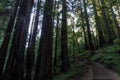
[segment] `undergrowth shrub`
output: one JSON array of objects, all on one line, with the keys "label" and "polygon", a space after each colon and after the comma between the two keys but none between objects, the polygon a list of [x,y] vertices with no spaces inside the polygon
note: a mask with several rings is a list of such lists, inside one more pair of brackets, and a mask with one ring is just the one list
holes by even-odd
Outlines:
[{"label": "undergrowth shrub", "polygon": [[85,66],[81,64],[78,64],[74,63],[73,65],[72,63],[70,70],[69,68],[68,72],[57,74],[59,75],[54,76],[54,79],[52,80],[74,80],[74,79],[77,75],[81,75],[83,73],[84,69]]},{"label": "undergrowth shrub", "polygon": [[120,39],[118,38],[113,41],[115,45],[116,44],[120,44]]}]

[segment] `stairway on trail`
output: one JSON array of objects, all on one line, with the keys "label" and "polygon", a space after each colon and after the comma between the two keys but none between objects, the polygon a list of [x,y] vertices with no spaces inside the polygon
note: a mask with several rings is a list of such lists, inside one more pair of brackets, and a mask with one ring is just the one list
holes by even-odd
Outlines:
[{"label": "stairway on trail", "polygon": [[98,64],[94,64],[92,67],[93,71],[93,80],[113,80],[113,78],[107,69],[104,69],[106,68]]},{"label": "stairway on trail", "polygon": [[112,71],[106,68],[102,65],[98,63],[94,63],[91,67],[92,67],[93,73],[93,79],[91,80],[120,80],[120,76]]},{"label": "stairway on trail", "polygon": [[120,75],[108,69],[102,65],[98,63],[92,62],[92,65],[88,65],[89,68],[87,72],[86,71],[82,77],[79,77],[82,79],[77,79],[79,78],[73,80],[120,80]]},{"label": "stairway on trail", "polygon": [[73,80],[120,80],[120,75],[112,71],[105,67],[101,64],[95,62],[91,62],[92,64],[85,65],[88,67],[85,72],[84,72],[82,76],[77,75],[74,79],[70,79]]}]

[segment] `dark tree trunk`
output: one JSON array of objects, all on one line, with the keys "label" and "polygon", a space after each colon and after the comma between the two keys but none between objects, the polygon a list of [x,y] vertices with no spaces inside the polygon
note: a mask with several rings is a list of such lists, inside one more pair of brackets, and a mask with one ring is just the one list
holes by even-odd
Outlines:
[{"label": "dark tree trunk", "polygon": [[66,0],[62,0],[62,23],[61,36],[61,58],[62,60],[61,71],[64,72],[68,71],[69,67],[70,67],[69,62],[68,50],[68,46],[67,43],[68,45],[67,40],[67,9]]},{"label": "dark tree trunk", "polygon": [[76,50],[75,45],[75,34],[74,29],[75,31],[74,24],[74,18],[73,20],[73,28],[72,26],[73,30],[73,33],[72,31],[73,35],[73,62],[75,62],[75,55],[76,57],[75,52],[75,48]]},{"label": "dark tree trunk", "polygon": [[108,16],[106,12],[105,5],[104,1],[102,0],[100,0],[102,8],[102,15],[106,29],[106,30],[108,37],[108,41],[106,42],[111,43],[113,43],[113,40],[111,35],[112,33],[109,20],[108,21]]},{"label": "dark tree trunk", "polygon": [[88,37],[89,47],[90,51],[93,51],[94,50],[94,46],[93,45],[91,32],[90,28],[89,19],[87,11],[86,2],[86,0],[83,0],[84,8],[85,17],[87,29]]},{"label": "dark tree trunk", "polygon": [[79,41],[78,43],[78,37],[76,33],[74,33],[75,41],[77,46],[78,54],[81,50],[80,49]]},{"label": "dark tree trunk", "polygon": [[88,50],[89,49],[89,45],[88,44],[86,31],[85,25],[85,21],[84,23],[85,19],[84,14],[82,10],[82,5],[81,4],[82,4],[80,0],[80,12],[81,12],[80,17],[81,22],[83,31],[84,36],[84,40],[85,48],[84,46],[85,50]]},{"label": "dark tree trunk", "polygon": [[6,56],[9,44],[11,36],[12,31],[15,23],[15,19],[16,17],[19,4],[19,0],[16,0],[14,7],[13,13],[11,14],[10,18],[7,29],[6,30],[5,36],[1,46],[0,49],[0,80],[2,80],[2,76],[3,68]]},{"label": "dark tree trunk", "polygon": [[115,14],[111,5],[111,4],[110,0],[108,0],[109,6],[110,6],[110,10],[112,14],[112,16],[115,26],[115,27],[117,31],[119,39],[120,37],[120,27]]},{"label": "dark tree trunk", "polygon": [[25,22],[23,22],[23,27],[21,35],[21,39],[19,49],[18,51],[16,63],[17,63],[16,66],[17,64],[16,68],[17,74],[17,78],[15,80],[18,78],[18,80],[24,80],[20,77],[23,76],[24,72],[21,71],[24,71],[24,55],[26,43],[27,35],[29,26],[31,13],[34,2],[34,0],[27,0],[28,2],[25,16]]},{"label": "dark tree trunk", "polygon": [[101,28],[99,19],[96,7],[95,0],[92,0],[94,11],[95,19],[96,23],[96,27],[98,35],[99,40],[97,41],[99,41],[99,45],[102,46],[104,45],[105,41],[103,34],[102,28]]},{"label": "dark tree trunk", "polygon": [[36,68],[34,80],[51,80],[51,73],[52,75],[51,70],[51,65],[52,59],[51,61],[52,53],[52,37],[53,39],[52,34],[53,30],[52,23],[52,14],[53,0],[46,0],[44,8],[43,21],[42,26],[42,30],[41,35],[39,48],[37,60],[36,64]]},{"label": "dark tree trunk", "polygon": [[32,33],[31,38],[27,51],[26,60],[26,68],[27,68],[26,72],[27,70],[26,75],[26,80],[32,80],[32,76],[33,78],[32,74],[33,75],[32,73],[34,65],[34,56],[35,50],[34,52],[35,48],[35,44],[37,33],[38,25],[39,21],[39,17],[40,11],[41,0],[38,0],[37,5],[37,9],[35,19],[33,31],[33,35]]},{"label": "dark tree trunk", "polygon": [[[58,39],[57,41],[58,37],[58,32],[57,34],[58,26],[59,22],[58,24],[59,18],[58,19],[59,16],[57,12],[57,19],[56,28],[54,24],[56,24],[54,22],[55,18],[56,14],[55,16],[56,6],[56,0],[55,0],[53,4],[54,4],[53,9],[53,14],[52,18],[53,16],[52,20],[52,24],[55,29],[55,34],[56,32],[55,39],[55,48],[54,46],[55,50],[53,57],[54,55],[53,64],[53,68],[55,73],[56,71],[57,60],[56,62],[57,58],[57,50],[58,44],[57,46],[58,42],[57,44]],[[59,8],[59,3],[57,6],[58,10]],[[58,0],[58,1],[59,1],[60,0]]]},{"label": "dark tree trunk", "polygon": [[55,46],[55,50],[54,59],[53,66],[55,67],[54,71],[56,72],[57,60],[58,48],[58,42],[59,30],[58,31],[59,23],[59,13],[57,13],[57,20],[56,33]]},{"label": "dark tree trunk", "polygon": [[72,37],[73,35],[72,39],[73,45],[72,44],[73,48],[73,53],[72,58],[73,56],[73,62],[75,62],[75,31],[74,33],[75,27],[73,26],[75,26],[74,22],[74,18],[72,16],[71,20],[72,26],[71,24],[72,28]]},{"label": "dark tree trunk", "polygon": [[14,36],[13,34],[12,44],[10,50],[10,52],[8,60],[7,65],[4,76],[4,80],[23,80],[23,74],[24,62],[24,58],[25,44],[26,46],[25,42],[26,44],[27,33],[29,25],[30,18],[33,2],[32,0],[27,1],[29,0],[24,0],[22,1],[21,1],[19,10],[17,20],[15,27]]},{"label": "dark tree trunk", "polygon": [[[75,31],[74,33],[75,29],[75,23],[74,22],[75,18],[73,16],[71,21],[72,23],[72,31],[73,29],[72,33],[73,35],[71,36],[73,36],[72,40],[73,44],[73,62],[75,62],[75,48],[76,50],[75,45]],[[72,11],[75,16],[74,6],[74,3],[72,3]]]},{"label": "dark tree trunk", "polygon": [[89,44],[88,43],[86,31],[84,23],[84,20],[82,20],[82,24],[83,22],[82,26],[84,35],[85,46],[85,50],[88,50],[89,48]]}]

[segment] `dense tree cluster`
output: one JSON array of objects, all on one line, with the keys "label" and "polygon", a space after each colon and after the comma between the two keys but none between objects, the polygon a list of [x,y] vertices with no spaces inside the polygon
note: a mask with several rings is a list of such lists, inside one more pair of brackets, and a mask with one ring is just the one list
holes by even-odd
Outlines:
[{"label": "dense tree cluster", "polygon": [[[71,60],[74,62],[76,55],[80,53],[83,50],[89,50],[91,55],[95,54],[94,52],[97,48],[102,47],[108,44],[112,44],[115,39],[119,39],[120,37],[120,1],[118,0],[1,0],[0,3],[0,80],[52,80],[53,77],[55,72],[59,71],[63,72],[67,72],[69,70],[70,66]],[[60,66],[61,70],[58,69]]]}]

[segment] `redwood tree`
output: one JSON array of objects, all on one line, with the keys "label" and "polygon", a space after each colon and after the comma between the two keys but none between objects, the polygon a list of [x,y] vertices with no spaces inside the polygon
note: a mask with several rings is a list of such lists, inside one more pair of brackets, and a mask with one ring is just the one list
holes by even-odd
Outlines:
[{"label": "redwood tree", "polygon": [[12,31],[15,23],[15,19],[17,14],[19,3],[20,0],[15,0],[14,8],[12,13],[11,14],[10,18],[7,29],[6,28],[6,32],[4,38],[4,39],[0,48],[0,80],[3,80],[1,79],[2,77],[3,68],[6,56],[9,44],[11,36]]},{"label": "redwood tree", "polygon": [[99,40],[99,45],[102,46],[104,45],[105,41],[102,29],[100,24],[100,20],[97,12],[96,5],[96,1],[94,0],[92,0],[94,12],[96,25],[97,35],[98,33],[98,40],[99,38],[98,42]]},{"label": "redwood tree", "polygon": [[67,38],[67,9],[66,0],[62,0],[62,22],[61,35],[61,58],[62,60],[61,71],[64,72],[68,71],[69,65],[70,67],[69,62],[68,51]]},{"label": "redwood tree", "polygon": [[51,61],[52,57],[52,34],[53,30],[52,25],[52,14],[53,0],[46,0],[45,3],[44,8],[43,19],[42,26],[42,30],[41,34],[40,43],[39,47],[37,60],[36,65],[35,75],[34,80],[51,80],[51,70],[52,72],[51,68],[51,64],[52,60]]},{"label": "redwood tree", "polygon": [[33,0],[21,0],[21,1],[18,14],[16,23],[15,27],[14,31],[15,30],[13,35],[12,42],[10,49],[9,57],[7,63],[7,64],[4,75],[4,80],[23,80],[23,76],[24,60],[24,54],[26,42],[28,28],[29,26],[30,18],[33,2]]},{"label": "redwood tree", "polygon": [[87,8],[86,4],[87,6],[86,1],[88,0],[83,0],[84,8],[85,18],[87,30],[88,36],[89,47],[90,51],[93,51],[94,49],[94,47],[92,39],[91,30],[90,30],[89,17],[87,12]]},{"label": "redwood tree", "polygon": [[26,80],[32,80],[32,76],[33,78],[32,74],[34,65],[34,60],[35,50],[34,52],[35,48],[35,45],[37,33],[39,21],[40,8],[41,4],[41,0],[38,0],[37,5],[37,9],[35,18],[34,27],[33,25],[34,29],[33,27],[33,32],[31,32],[30,40],[29,43],[27,51],[26,60]]}]

